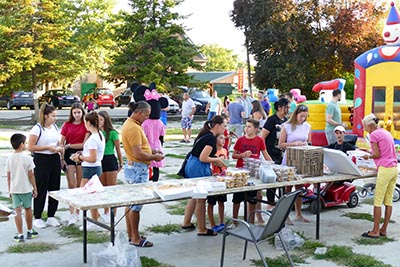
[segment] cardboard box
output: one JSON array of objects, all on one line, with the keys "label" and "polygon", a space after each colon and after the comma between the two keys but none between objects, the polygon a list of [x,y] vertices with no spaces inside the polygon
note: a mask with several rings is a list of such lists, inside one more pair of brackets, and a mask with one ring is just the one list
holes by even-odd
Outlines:
[{"label": "cardboard box", "polygon": [[323,161],[324,163],[323,155],[324,155],[322,147],[314,146],[299,146],[297,147],[289,147],[286,149],[287,165],[290,166],[296,167],[297,174],[301,174],[305,177],[310,176],[323,176]]}]

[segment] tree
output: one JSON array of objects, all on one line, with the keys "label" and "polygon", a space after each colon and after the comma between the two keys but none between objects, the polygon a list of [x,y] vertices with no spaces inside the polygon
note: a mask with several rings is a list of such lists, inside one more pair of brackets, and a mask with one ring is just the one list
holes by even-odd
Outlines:
[{"label": "tree", "polygon": [[369,47],[374,47],[380,44],[379,30],[376,26],[383,11],[382,4],[377,1],[364,1],[358,0],[352,1],[347,5],[338,4],[336,0],[314,1],[289,1],[267,0],[235,0],[231,17],[235,26],[243,29],[248,40],[250,52],[254,55],[257,62],[254,82],[259,88],[272,87],[281,88],[285,90],[296,87],[306,89],[304,93],[310,97],[312,86],[318,82],[340,77],[353,68],[353,60]]},{"label": "tree", "polygon": [[202,45],[200,48],[201,52],[206,56],[207,60],[205,67],[205,71],[228,71],[237,70],[239,62],[238,61],[238,55],[233,54],[233,50],[226,49],[215,44],[210,44],[206,45]]},{"label": "tree", "polygon": [[201,68],[193,60],[194,56],[199,53],[197,47],[186,37],[184,29],[177,21],[182,18],[178,13],[172,12],[173,8],[181,3],[181,0],[165,0],[161,1],[147,0],[131,0],[130,4],[132,11],[131,13],[121,12],[119,16],[120,24],[116,25],[114,40],[119,44],[115,48],[116,54],[112,56],[105,78],[109,81],[116,83],[123,81],[145,83],[155,82],[157,84],[167,88],[188,83],[191,79],[185,73],[188,68]]}]

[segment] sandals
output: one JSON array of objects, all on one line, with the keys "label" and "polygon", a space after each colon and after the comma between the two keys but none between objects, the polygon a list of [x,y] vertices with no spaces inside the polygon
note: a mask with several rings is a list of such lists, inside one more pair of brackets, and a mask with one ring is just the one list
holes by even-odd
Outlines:
[{"label": "sandals", "polygon": [[153,243],[145,239],[140,239],[142,240],[138,243],[140,244],[136,244],[132,242],[130,242],[128,243],[137,247],[152,247],[153,245]]},{"label": "sandals", "polygon": [[197,233],[198,236],[216,236],[217,234],[217,233],[210,229],[209,230],[208,228],[206,233]]},{"label": "sandals", "polygon": [[196,227],[192,222],[190,225],[186,226],[181,226],[182,229],[185,230],[191,231],[196,229]]}]

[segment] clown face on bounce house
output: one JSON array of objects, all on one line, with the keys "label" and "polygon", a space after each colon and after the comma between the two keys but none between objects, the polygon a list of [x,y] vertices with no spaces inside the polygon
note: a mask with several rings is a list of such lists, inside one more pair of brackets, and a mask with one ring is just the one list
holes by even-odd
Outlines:
[{"label": "clown face on bounce house", "polygon": [[363,131],[362,120],[365,115],[372,113],[378,117],[382,125],[381,126],[389,131],[395,139],[400,140],[400,17],[392,1],[389,14],[382,34],[386,45],[381,46],[370,50],[364,53],[355,59],[354,104],[354,115],[353,132],[359,136],[363,136]]}]

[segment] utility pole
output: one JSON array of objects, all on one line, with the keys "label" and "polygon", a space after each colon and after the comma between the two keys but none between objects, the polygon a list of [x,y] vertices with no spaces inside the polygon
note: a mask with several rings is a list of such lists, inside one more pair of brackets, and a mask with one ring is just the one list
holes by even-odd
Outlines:
[{"label": "utility pole", "polygon": [[247,27],[245,27],[245,41],[246,51],[247,61],[248,83],[249,87],[250,95],[252,95],[252,91],[251,74],[250,58],[249,51],[249,43],[247,33]]}]

